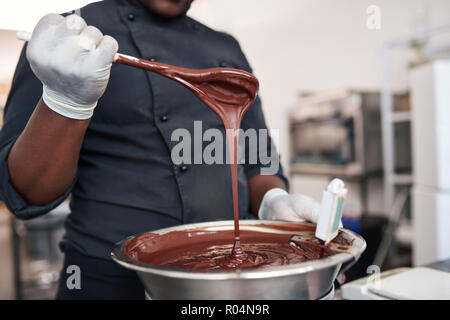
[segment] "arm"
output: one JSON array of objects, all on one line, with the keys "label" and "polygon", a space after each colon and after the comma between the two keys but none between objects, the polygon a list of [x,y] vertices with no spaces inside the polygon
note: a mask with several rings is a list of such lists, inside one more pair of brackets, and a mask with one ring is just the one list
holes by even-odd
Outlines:
[{"label": "arm", "polygon": [[76,120],[65,117],[49,109],[41,99],[38,103],[28,123],[11,150],[8,159],[8,163],[12,184],[30,205],[45,205],[63,194],[71,184],[75,177],[80,149],[89,120]]},{"label": "arm", "polygon": [[12,147],[7,160],[11,184],[29,205],[42,206],[54,200],[65,193],[75,178],[80,150],[85,133],[94,110],[107,85],[113,58],[118,48],[117,42],[110,37],[104,36],[98,29],[87,25],[82,18],[74,15],[65,18],[59,15],[52,14],[44,17],[36,26],[26,51],[26,55],[33,72],[43,85],[43,94],[24,129]]},{"label": "arm", "polygon": [[278,188],[286,190],[286,185],[284,181],[278,176],[274,175],[256,175],[251,177],[248,181],[248,186],[250,199],[251,213],[258,217],[258,212],[263,198],[267,191],[274,188]]}]

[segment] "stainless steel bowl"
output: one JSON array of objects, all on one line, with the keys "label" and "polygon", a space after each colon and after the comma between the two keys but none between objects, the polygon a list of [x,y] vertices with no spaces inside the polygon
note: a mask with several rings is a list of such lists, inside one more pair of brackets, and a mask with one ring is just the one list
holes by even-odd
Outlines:
[{"label": "stainless steel bowl", "polygon": [[[128,269],[136,271],[150,297],[154,299],[237,299],[249,300],[256,299],[317,299],[329,292],[341,268],[355,262],[365,249],[366,244],[363,238],[349,230],[343,229],[345,237],[353,241],[352,245],[343,253],[339,253],[326,258],[295,264],[264,269],[246,270],[239,272],[214,272],[186,271],[154,266],[141,263],[128,257],[123,254],[125,244],[136,236],[128,237],[115,245],[111,253],[113,260]],[[217,221],[184,225],[152,231],[152,233],[162,234],[173,231],[190,229],[217,230],[232,230],[234,226],[234,221]],[[265,224],[288,225],[292,223],[258,220],[240,220],[240,230],[258,230],[266,232],[282,232],[260,227],[257,225]]]}]

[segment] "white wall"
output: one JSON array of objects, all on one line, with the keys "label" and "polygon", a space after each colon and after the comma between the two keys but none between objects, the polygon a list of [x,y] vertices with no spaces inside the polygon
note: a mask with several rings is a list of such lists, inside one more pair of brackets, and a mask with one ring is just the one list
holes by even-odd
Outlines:
[{"label": "white wall", "polygon": [[[294,104],[299,90],[317,90],[350,87],[360,89],[377,89],[381,87],[380,63],[378,53],[381,43],[387,39],[410,34],[414,29],[414,24],[417,8],[428,6],[428,24],[432,26],[450,22],[450,1],[446,0],[307,0],[283,0],[279,1],[267,0],[195,0],[189,14],[210,26],[231,33],[239,40],[261,84],[260,94],[262,98],[267,122],[271,128],[277,128],[281,130],[280,148],[283,164],[287,165],[288,142],[285,109]],[[399,89],[404,89],[407,83],[407,74],[408,52],[401,52],[394,57],[397,64],[394,74],[393,85]],[[381,8],[381,30],[369,30],[366,26],[367,17],[366,8],[373,3]]]},{"label": "white wall", "polygon": [[0,30],[0,61],[1,59],[0,68],[0,113],[1,111],[0,120],[1,125],[2,111],[3,106],[6,102],[7,94],[8,94],[12,78],[18,59],[23,42],[16,39],[15,32],[11,31],[4,30]]},{"label": "white wall", "polygon": [[29,0],[2,0],[0,3],[0,29],[13,30],[22,30],[31,32],[36,24],[43,15],[50,13],[61,13],[66,12],[80,8],[89,3],[98,1],[100,0],[41,0],[37,1]]},{"label": "white wall", "polygon": [[21,49],[23,45],[23,41],[17,40],[15,32],[11,31],[4,30],[0,30],[0,49],[1,51],[0,56],[1,60],[0,67],[0,83],[9,81],[11,78],[15,69],[19,54]]},{"label": "white wall", "polygon": [[[379,51],[383,41],[411,34],[421,25],[416,23],[423,12],[425,26],[431,27],[450,22],[450,1],[446,0],[286,0],[279,1],[266,0],[197,0],[193,3],[190,15],[210,26],[230,33],[238,39],[261,84],[260,94],[262,98],[267,122],[271,129],[280,129],[279,149],[284,167],[289,169],[287,110],[295,104],[299,90],[322,90],[348,87],[356,89],[370,89],[379,90],[382,85]],[[327,181],[327,177],[301,175],[291,179],[292,191],[307,194],[319,200]],[[406,89],[408,84],[408,62],[412,56],[410,50],[400,50],[394,54],[394,69],[392,83],[395,89],[402,90]],[[383,203],[382,180],[378,179],[371,182],[369,186],[368,207],[370,212],[379,213],[383,212]],[[378,5],[381,10],[381,30],[369,30],[366,25],[368,17],[366,10],[369,5]],[[359,186],[354,183],[348,183],[350,193],[347,202],[357,213],[361,206],[359,199]]]}]

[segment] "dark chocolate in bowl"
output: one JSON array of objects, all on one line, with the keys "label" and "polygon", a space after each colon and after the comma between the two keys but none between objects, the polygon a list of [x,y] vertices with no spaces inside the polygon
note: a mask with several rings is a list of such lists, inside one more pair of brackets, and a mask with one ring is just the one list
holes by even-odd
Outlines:
[{"label": "dark chocolate in bowl", "polygon": [[247,256],[239,262],[231,256],[234,237],[234,221],[208,222],[167,228],[130,237],[116,244],[112,254],[113,259],[123,266],[137,272],[150,296],[157,299],[314,299],[326,293],[331,287],[342,264],[357,260],[365,248],[365,242],[361,237],[344,228],[336,240],[326,246],[313,236],[315,228],[313,224],[250,220],[242,220],[241,225],[241,241],[242,247]]},{"label": "dark chocolate in bowl", "polygon": [[[323,241],[313,236],[315,230],[314,226],[301,224],[293,225],[288,228],[274,224],[259,225],[258,230],[243,229],[241,235],[241,245],[243,254],[237,257],[232,255],[234,236],[233,230],[216,230],[209,228],[197,228],[167,232],[163,234],[151,233],[146,233],[135,237],[126,243],[123,254],[133,260],[148,265],[186,270],[213,271],[236,271],[248,269],[265,268],[294,264],[325,258],[346,250],[353,241],[345,239],[345,235],[342,231],[332,243],[325,245]],[[336,245],[339,245],[339,251],[335,250]]]}]

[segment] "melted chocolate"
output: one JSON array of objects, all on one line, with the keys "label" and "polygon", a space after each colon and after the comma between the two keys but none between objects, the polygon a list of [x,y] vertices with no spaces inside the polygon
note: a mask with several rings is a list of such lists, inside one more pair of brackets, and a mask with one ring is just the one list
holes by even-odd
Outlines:
[{"label": "melted chocolate", "polygon": [[[329,257],[343,250],[335,250],[336,246],[348,248],[351,244],[341,232],[330,244],[325,245],[323,241],[314,237],[314,226],[299,224],[294,224],[286,227],[278,225],[257,225],[268,231],[241,230],[242,249],[245,254],[244,258],[238,255],[230,255],[233,246],[230,240],[233,236],[233,230],[212,231],[207,229],[191,229],[180,231],[174,231],[163,234],[147,233],[136,237],[127,242],[124,249],[124,254],[132,259],[149,265],[189,270],[214,271],[227,271],[257,268],[264,268],[299,263]],[[293,240],[294,234],[302,240]]]}]

